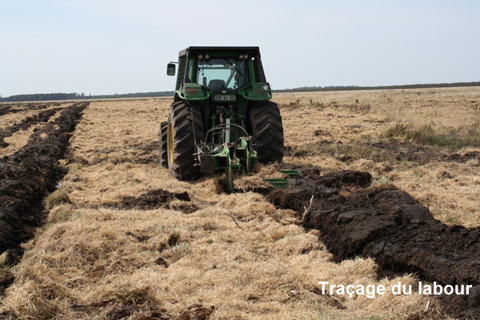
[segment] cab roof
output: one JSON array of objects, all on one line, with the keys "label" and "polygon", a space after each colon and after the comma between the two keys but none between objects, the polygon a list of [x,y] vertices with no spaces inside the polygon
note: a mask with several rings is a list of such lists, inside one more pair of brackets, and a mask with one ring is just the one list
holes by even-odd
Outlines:
[{"label": "cab roof", "polygon": [[187,53],[192,52],[209,52],[222,51],[239,52],[243,52],[247,51],[250,52],[254,52],[256,56],[260,56],[259,47],[257,46],[223,46],[191,46],[179,52],[179,56],[185,56]]}]

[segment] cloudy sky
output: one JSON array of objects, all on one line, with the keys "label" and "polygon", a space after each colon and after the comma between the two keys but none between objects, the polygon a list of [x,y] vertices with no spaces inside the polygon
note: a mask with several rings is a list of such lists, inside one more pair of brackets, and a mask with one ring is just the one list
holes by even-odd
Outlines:
[{"label": "cloudy sky", "polygon": [[17,94],[71,92],[83,93],[87,95],[174,90],[174,79],[165,75],[167,63],[177,59],[178,51],[191,45],[209,45],[260,46],[267,80],[276,89],[309,86],[358,85],[363,86],[480,81],[480,0],[366,0],[362,1],[336,0],[241,0],[237,1],[197,0],[170,1],[163,0],[0,0],[0,95],[4,97]]}]

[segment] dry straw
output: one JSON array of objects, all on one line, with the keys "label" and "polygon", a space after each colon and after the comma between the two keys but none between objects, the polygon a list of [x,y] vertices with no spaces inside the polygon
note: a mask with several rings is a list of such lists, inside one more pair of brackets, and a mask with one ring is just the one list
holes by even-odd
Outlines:
[{"label": "dry straw", "polygon": [[[237,184],[243,192],[231,194],[218,193],[216,185],[221,176],[206,177],[192,183],[176,181],[157,162],[157,143],[159,123],[165,120],[170,102],[167,98],[117,101],[93,102],[85,112],[72,139],[73,159],[67,164],[69,171],[60,189],[45,200],[50,208],[49,223],[27,247],[23,261],[11,270],[16,278],[0,302],[1,310],[13,312],[19,319],[104,319],[122,316],[128,319],[146,319],[156,313],[173,318],[200,307],[215,308],[209,319],[404,319],[408,316],[420,319],[448,319],[439,311],[437,300],[414,293],[410,295],[385,294],[372,299],[359,295],[350,298],[336,293],[320,294],[318,281],[347,285],[382,285],[389,289],[398,282],[414,285],[419,280],[413,275],[378,279],[374,260],[360,258],[333,263],[316,230],[306,230],[297,224],[302,218],[292,211],[275,208],[264,196],[253,191],[267,187],[262,178],[278,176],[277,167],[263,167],[254,177],[240,177]],[[451,127],[473,126],[479,115],[471,106],[471,102],[480,100],[478,88],[460,89],[368,91],[283,94],[276,96],[283,116],[287,152],[285,161],[327,172],[346,169],[362,169],[370,172],[377,183],[393,183],[411,193],[430,208],[435,215],[447,223],[455,222],[477,227],[480,223],[475,216],[480,183],[475,173],[478,168],[478,158],[469,158],[466,152],[479,150],[474,146],[457,149],[421,145],[402,136],[386,137],[381,134],[398,123],[413,123],[419,119],[435,123],[434,130],[441,130],[447,121]],[[184,200],[174,199],[167,205],[149,210],[115,207],[125,196],[140,197],[144,192],[160,189],[173,193],[188,192],[190,199],[187,211]],[[448,157],[457,152],[461,161],[448,161]],[[394,153],[403,147],[404,154]]]}]

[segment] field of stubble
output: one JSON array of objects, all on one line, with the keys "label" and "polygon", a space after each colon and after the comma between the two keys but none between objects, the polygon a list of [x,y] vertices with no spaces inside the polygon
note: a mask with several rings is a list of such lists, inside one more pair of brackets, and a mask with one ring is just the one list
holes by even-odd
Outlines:
[{"label": "field of stubble", "polygon": [[[238,177],[243,192],[228,194],[219,191],[221,174],[202,178],[194,182],[177,181],[158,164],[158,138],[160,122],[166,120],[171,99],[159,99],[92,101],[85,110],[70,139],[70,151],[60,164],[67,172],[57,187],[44,201],[47,222],[28,243],[21,244],[25,254],[19,264],[1,267],[0,272],[12,279],[0,302],[0,318],[45,319],[394,319],[450,319],[457,315],[446,312],[438,297],[417,294],[393,295],[389,289],[400,281],[405,285],[414,285],[420,281],[416,273],[379,275],[376,262],[367,256],[335,261],[320,238],[320,231],[301,227],[297,211],[273,205],[268,197],[255,191],[264,181],[260,178],[278,175],[276,165],[260,167],[254,177]],[[283,119],[286,154],[283,162],[317,170],[325,175],[347,170],[356,170],[372,174],[371,188],[394,186],[407,192],[444,224],[477,228],[480,224],[478,197],[480,193],[480,88],[293,93],[276,94],[273,100],[279,104]],[[384,285],[388,293],[371,298],[360,294],[352,296],[320,293],[318,281],[347,285]],[[7,157],[28,143],[28,134],[20,129],[4,139],[11,149],[0,150]],[[31,109],[1,115],[3,130],[40,111]]]}]

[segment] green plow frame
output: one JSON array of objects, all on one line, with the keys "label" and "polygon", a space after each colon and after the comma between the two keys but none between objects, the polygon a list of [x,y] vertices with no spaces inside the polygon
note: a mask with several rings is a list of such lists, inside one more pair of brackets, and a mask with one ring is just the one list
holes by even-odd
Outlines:
[{"label": "green plow frame", "polygon": [[291,186],[295,186],[296,184],[297,178],[301,177],[302,176],[302,172],[297,170],[280,170],[280,172],[285,174],[289,177],[287,178],[282,179],[276,178],[265,178],[264,180],[270,183],[276,190],[281,189],[285,189]]},{"label": "green plow frame", "polygon": [[[205,137],[206,142],[202,142],[197,148],[198,152],[194,155],[198,157],[200,169],[202,173],[212,173],[224,170],[228,192],[231,193],[235,191],[234,182],[234,173],[242,171],[250,175],[254,163],[257,162],[257,155],[256,146],[252,141],[252,137],[248,135],[244,128],[236,124],[230,123],[228,118],[225,124],[218,125],[208,131]],[[268,178],[264,179],[276,189],[284,189],[296,184],[296,180],[302,175],[302,171],[292,170],[281,170],[280,172],[286,174],[288,178]]]},{"label": "green plow frame", "polygon": [[235,172],[243,171],[248,175],[252,170],[253,165],[257,160],[257,154],[256,147],[252,141],[252,137],[247,134],[246,130],[242,127],[229,121],[231,119],[227,119],[225,124],[218,125],[208,131],[205,137],[206,142],[202,142],[197,148],[198,152],[194,155],[198,157],[201,173],[212,173],[224,170],[226,178],[228,192],[234,192],[234,187],[233,178]]}]

